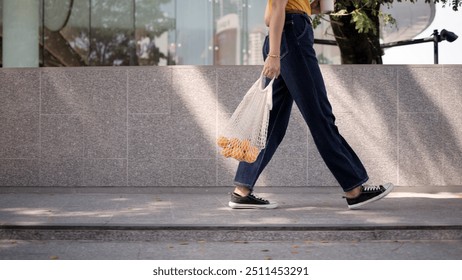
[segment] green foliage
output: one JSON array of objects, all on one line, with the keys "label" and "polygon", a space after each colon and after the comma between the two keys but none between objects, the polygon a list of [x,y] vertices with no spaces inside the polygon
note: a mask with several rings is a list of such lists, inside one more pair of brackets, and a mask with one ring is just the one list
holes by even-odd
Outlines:
[{"label": "green foliage", "polygon": [[336,3],[336,8],[335,12],[331,14],[331,16],[338,19],[338,17],[349,16],[351,17],[351,23],[354,24],[356,30],[360,33],[367,33],[371,32],[376,35],[378,31],[374,23],[369,16],[378,16],[376,7],[382,3],[378,1],[362,0],[351,1],[339,0]]},{"label": "green foliage", "polygon": [[383,20],[384,23],[387,24],[395,25],[396,23],[396,19],[394,18],[389,14],[380,12],[379,15]]},{"label": "green foliage", "polygon": [[356,28],[357,29],[359,33],[367,33],[371,31],[375,34],[377,34],[377,30],[372,21],[365,12],[361,9],[356,9],[358,10],[354,10],[351,14],[352,18],[352,23],[354,23]]},{"label": "green foliage", "polygon": [[[380,16],[385,24],[396,24],[396,20],[389,14],[381,12],[374,9],[377,5],[391,5],[395,0],[336,0],[336,4],[335,12],[330,15],[334,17],[351,16],[351,23],[355,25],[356,30],[360,33],[367,33],[371,32],[376,35],[378,31],[371,18],[372,17]],[[447,5],[452,6],[453,11],[458,11],[459,7],[462,7],[462,0],[424,0],[427,4],[432,1],[435,3],[442,3],[444,8]],[[314,27],[316,27],[320,22],[322,15],[318,15],[313,19]],[[404,0],[414,3],[418,0]],[[403,0],[396,0],[398,2],[402,2]]]},{"label": "green foliage", "polygon": [[[462,3],[461,0],[454,0],[450,1],[446,0],[433,0],[434,3],[442,3],[444,8],[448,3],[450,7],[451,6],[454,11],[458,11],[459,7],[462,7]],[[426,4],[427,3],[431,2],[431,0],[425,0]],[[397,0],[400,2],[403,0]],[[411,1],[414,2],[414,0]]]},{"label": "green foliage", "polygon": [[315,28],[319,25],[321,24],[322,15],[316,15],[312,18],[312,22],[313,28]]}]

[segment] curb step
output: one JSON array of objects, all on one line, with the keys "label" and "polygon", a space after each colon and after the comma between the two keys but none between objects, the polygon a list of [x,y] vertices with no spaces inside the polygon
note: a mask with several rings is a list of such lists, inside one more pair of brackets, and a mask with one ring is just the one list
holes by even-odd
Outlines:
[{"label": "curb step", "polygon": [[204,225],[184,226],[178,225],[170,226],[166,225],[160,226],[125,225],[0,225],[0,239],[7,240],[75,240],[127,242],[146,241],[193,241],[230,242],[275,241],[346,241],[385,241],[406,240],[411,241],[434,240],[462,240],[462,225],[434,226],[429,225],[421,226],[417,225],[407,226],[283,226],[279,225],[269,226],[218,226]]}]

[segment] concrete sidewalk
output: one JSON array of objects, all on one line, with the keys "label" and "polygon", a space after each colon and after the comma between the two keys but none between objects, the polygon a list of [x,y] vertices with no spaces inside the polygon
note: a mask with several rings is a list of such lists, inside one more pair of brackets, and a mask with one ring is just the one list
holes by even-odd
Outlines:
[{"label": "concrete sidewalk", "polygon": [[[282,253],[283,248],[311,246],[310,252],[316,251],[317,246],[330,248],[326,254],[310,255],[305,258],[323,258],[348,256],[348,247],[368,244],[358,256],[374,258],[389,258],[399,242],[404,242],[416,250],[413,254],[410,248],[405,255],[396,255],[400,258],[439,258],[462,259],[462,186],[446,187],[398,187],[387,197],[360,210],[349,210],[338,187],[285,188],[263,187],[256,190],[257,195],[279,202],[280,207],[273,210],[233,210],[227,207],[230,188],[215,187],[193,188],[6,188],[0,189],[0,259],[46,258],[50,256],[45,248],[58,248],[64,246],[60,254],[66,258],[87,258],[84,247],[95,248],[101,246],[100,254],[90,255],[96,258],[174,258],[198,258],[197,251],[204,253],[201,257],[228,258],[242,258],[243,247],[256,253],[252,257],[263,258],[267,249],[255,249],[266,247],[280,252],[271,258],[303,257]],[[119,245],[136,251],[125,250],[126,255],[122,254]],[[388,253],[379,255],[380,248],[387,248]],[[32,252],[45,252],[45,256],[39,257]],[[182,249],[175,252],[170,246]],[[75,253],[67,256],[63,251]]]}]

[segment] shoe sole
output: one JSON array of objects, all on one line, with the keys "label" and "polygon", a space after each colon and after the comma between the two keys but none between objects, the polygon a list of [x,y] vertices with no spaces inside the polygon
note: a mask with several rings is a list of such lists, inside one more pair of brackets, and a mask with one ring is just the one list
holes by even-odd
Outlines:
[{"label": "shoe sole", "polygon": [[394,186],[393,184],[389,184],[390,186],[381,194],[369,200],[353,205],[348,205],[349,209],[354,210],[360,208],[365,205],[372,202],[377,201],[385,197],[386,196],[393,190]]},{"label": "shoe sole", "polygon": [[229,207],[231,207],[233,209],[273,209],[278,207],[278,204],[273,203],[271,204],[242,204],[231,202],[229,202]]}]

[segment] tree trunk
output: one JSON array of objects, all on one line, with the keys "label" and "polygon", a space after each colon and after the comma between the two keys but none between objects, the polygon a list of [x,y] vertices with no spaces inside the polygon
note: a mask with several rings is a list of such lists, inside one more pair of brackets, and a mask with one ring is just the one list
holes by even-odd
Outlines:
[{"label": "tree trunk", "polygon": [[[382,64],[382,58],[383,52],[380,46],[379,33],[380,28],[379,25],[378,11],[380,8],[380,4],[374,7],[375,13],[371,10],[366,12],[368,16],[373,22],[376,27],[377,32],[370,31],[367,33],[359,33],[356,29],[351,15],[339,16],[335,17],[331,15],[331,25],[338,45],[340,49],[342,64]],[[351,12],[355,9],[352,5],[346,9]]]}]

